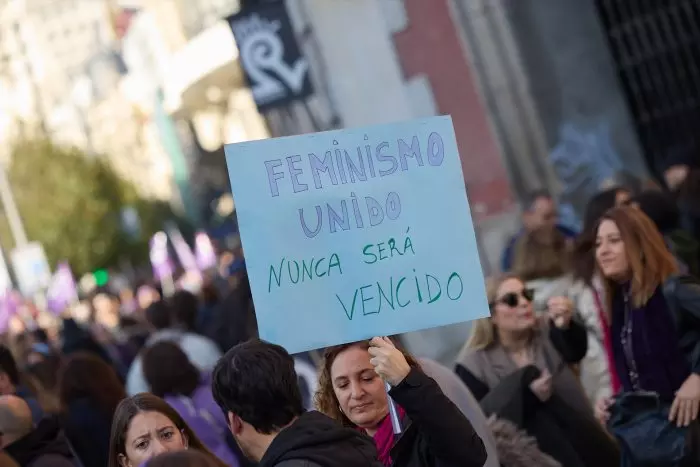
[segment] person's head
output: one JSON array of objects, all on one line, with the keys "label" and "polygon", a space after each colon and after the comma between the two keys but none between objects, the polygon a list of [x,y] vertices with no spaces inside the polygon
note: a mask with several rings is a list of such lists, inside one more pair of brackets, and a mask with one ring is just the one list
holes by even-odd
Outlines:
[{"label": "person's head", "polygon": [[119,316],[120,304],[118,296],[111,293],[98,293],[93,298],[92,302],[94,310],[94,320],[99,324],[109,329],[113,329],[117,327],[119,322]]},{"label": "person's head", "polygon": [[217,403],[226,415],[230,430],[244,454],[252,460],[259,461],[264,453],[262,444],[290,424],[305,411],[293,359],[283,347],[255,339],[239,344],[230,349],[218,362],[213,372],[212,392]]},{"label": "person's head", "polygon": [[194,330],[196,326],[197,317],[199,310],[199,302],[198,297],[186,290],[180,290],[173,295],[170,299],[170,304],[174,323],[187,330]]},{"label": "person's head", "polygon": [[663,176],[667,186],[669,190],[674,191],[678,189],[685,181],[690,171],[690,165],[683,163],[677,163],[668,167],[664,172]]},{"label": "person's head", "polygon": [[564,235],[556,229],[540,229],[533,231],[527,232],[520,236],[516,242],[514,250],[514,258],[512,270],[525,280],[548,279],[557,278],[565,274],[569,271],[571,259],[571,245]]},{"label": "person's head", "polygon": [[[640,192],[643,188],[643,182],[639,177],[625,170],[616,172],[611,180],[611,184],[607,188],[616,188],[621,197],[620,202],[626,195],[628,199]],[[625,204],[618,202],[618,205]]]},{"label": "person's head", "polygon": [[548,191],[544,190],[536,190],[528,195],[525,201],[523,216],[523,225],[527,231],[533,231],[541,229],[548,230],[552,230],[556,226],[557,216],[557,211],[555,201]]},{"label": "person's head", "polygon": [[680,227],[680,212],[676,204],[672,198],[664,192],[652,191],[646,191],[641,193],[633,198],[633,204],[643,211],[654,223],[659,231],[663,234],[669,234]]},{"label": "person's head", "polygon": [[200,378],[199,370],[193,365],[180,347],[175,343],[167,341],[160,341],[145,349],[143,356],[143,374],[153,394],[162,397],[168,394],[190,397],[199,384]]},{"label": "person's head", "polygon": [[45,389],[49,391],[55,391],[57,384],[57,379],[62,363],[61,357],[53,353],[48,352],[43,348],[44,344],[35,344],[30,352],[27,356],[26,361],[25,374],[35,378],[41,385]]},{"label": "person's head", "polygon": [[623,188],[614,187],[597,193],[589,200],[584,211],[582,232],[577,239],[574,247],[572,263],[574,274],[578,279],[582,279],[589,284],[593,277],[595,270],[595,260],[593,252],[595,243],[596,231],[597,225],[601,217],[611,208],[628,204],[630,200],[630,192]]},{"label": "person's head", "polygon": [[489,278],[486,282],[486,289],[491,317],[473,321],[467,346],[476,349],[484,349],[489,347],[504,336],[520,336],[531,332],[537,324],[537,319],[533,309],[532,301],[534,297],[533,291],[527,288],[522,280],[517,275],[508,275],[498,278]]},{"label": "person's head", "polygon": [[66,407],[76,400],[83,399],[91,400],[106,415],[111,417],[120,401],[126,397],[124,388],[115,370],[101,358],[93,354],[85,352],[79,352],[70,356],[67,360],[59,375],[59,393],[62,405]]},{"label": "person's head", "polygon": [[110,442],[108,467],[138,467],[151,458],[164,453],[192,449],[211,454],[182,418],[172,407],[159,397],[148,393],[142,393],[131,397],[123,399],[116,408],[113,418]]},{"label": "person's head", "polygon": [[14,394],[20,381],[20,376],[16,361],[10,349],[3,345],[0,345],[0,395],[7,395]]},{"label": "person's head", "polygon": [[27,435],[32,431],[33,427],[31,410],[26,402],[22,399],[13,395],[4,395],[0,397],[0,448],[4,448]]},{"label": "person's head", "polygon": [[221,463],[217,461],[214,457],[198,451],[190,450],[184,450],[186,451],[169,452],[158,456],[149,461],[148,462],[145,467],[220,467]]},{"label": "person's head", "polygon": [[[388,402],[384,382],[378,375],[370,362],[369,345],[368,340],[336,346],[326,349],[319,378],[319,385],[315,398],[315,404],[319,411],[349,427],[358,427],[364,429],[371,435],[388,413]],[[413,367],[419,366],[413,357],[405,354],[407,362]]]},{"label": "person's head", "polygon": [[150,304],[145,310],[145,317],[149,324],[156,330],[161,330],[169,328],[172,324],[172,315],[171,308],[165,300],[159,300]]},{"label": "person's head", "polygon": [[677,262],[665,245],[663,238],[654,224],[641,210],[631,207],[612,209],[603,216],[598,224],[595,251],[597,265],[609,291],[608,297],[612,297],[612,290],[619,285],[629,281],[632,301],[635,306],[643,306],[663,282],[671,275],[678,272]]}]

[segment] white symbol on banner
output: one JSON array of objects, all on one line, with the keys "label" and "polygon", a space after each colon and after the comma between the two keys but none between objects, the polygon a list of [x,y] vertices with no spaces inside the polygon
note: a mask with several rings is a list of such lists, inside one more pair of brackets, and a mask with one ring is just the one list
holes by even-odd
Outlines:
[{"label": "white symbol on banner", "polygon": [[310,64],[305,59],[301,57],[291,66],[284,61],[284,44],[276,33],[267,29],[260,29],[247,36],[240,49],[241,58],[250,78],[253,82],[252,91],[255,101],[259,103],[266,103],[283,96],[286,92],[285,88],[270,72],[283,80],[287,87],[295,93],[301,93]]}]

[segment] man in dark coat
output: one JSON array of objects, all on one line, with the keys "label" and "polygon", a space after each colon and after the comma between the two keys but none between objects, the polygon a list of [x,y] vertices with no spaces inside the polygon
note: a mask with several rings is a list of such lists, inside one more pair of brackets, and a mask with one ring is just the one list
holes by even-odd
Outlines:
[{"label": "man in dark coat", "polygon": [[262,467],[381,467],[373,440],[357,430],[345,428],[320,412],[305,412],[293,359],[282,347],[257,340],[252,340],[233,347],[219,361],[213,373],[213,393],[216,401],[226,415],[230,431],[246,456]]},{"label": "man in dark coat", "polygon": [[26,402],[18,396],[0,396],[0,431],[2,435],[0,439],[0,447],[22,467],[80,467],[80,463],[73,452],[57,421],[53,418],[45,418],[33,429],[31,410]]}]

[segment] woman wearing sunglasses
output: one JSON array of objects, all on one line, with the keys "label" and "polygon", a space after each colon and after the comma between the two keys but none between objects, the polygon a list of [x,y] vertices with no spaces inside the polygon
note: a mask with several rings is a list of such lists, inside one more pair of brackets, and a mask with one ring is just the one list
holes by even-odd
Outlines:
[{"label": "woman wearing sunglasses", "polygon": [[538,318],[533,309],[533,294],[519,277],[512,275],[486,283],[491,317],[473,322],[471,335],[458,360],[456,371],[480,402],[486,412],[508,420],[535,437],[541,450],[567,467],[619,466],[619,454],[614,444],[594,418],[592,407],[570,367],[586,355],[588,338],[585,328],[575,320],[571,301],[563,297],[553,297],[548,300],[546,313]]}]

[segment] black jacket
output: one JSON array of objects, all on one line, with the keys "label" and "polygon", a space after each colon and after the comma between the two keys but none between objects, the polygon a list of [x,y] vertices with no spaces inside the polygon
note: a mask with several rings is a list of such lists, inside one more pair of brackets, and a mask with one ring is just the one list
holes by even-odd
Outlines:
[{"label": "black jacket", "polygon": [[86,467],[93,466],[107,466],[109,455],[109,446],[112,418],[101,412],[97,406],[87,399],[77,399],[68,404],[67,410],[62,419],[66,434],[75,452]]},{"label": "black jacket", "polygon": [[80,467],[80,463],[73,453],[68,441],[55,418],[44,418],[32,432],[6,447],[5,451],[23,467]]},{"label": "black jacket", "polygon": [[316,411],[305,413],[290,426],[279,433],[272,443],[259,463],[259,467],[382,467],[377,458],[376,448],[372,439],[357,430],[342,427],[339,423]]},{"label": "black jacket", "polygon": [[487,453],[483,442],[467,419],[442,391],[437,383],[418,369],[413,369],[403,382],[390,391],[390,395],[395,402],[405,410],[404,431],[391,450],[394,467],[483,467],[487,459]]},{"label": "black jacket", "polygon": [[663,285],[663,292],[665,300],[674,320],[679,337],[679,346],[689,363],[692,373],[700,374],[700,284],[696,278],[681,275],[669,278]]}]

